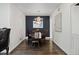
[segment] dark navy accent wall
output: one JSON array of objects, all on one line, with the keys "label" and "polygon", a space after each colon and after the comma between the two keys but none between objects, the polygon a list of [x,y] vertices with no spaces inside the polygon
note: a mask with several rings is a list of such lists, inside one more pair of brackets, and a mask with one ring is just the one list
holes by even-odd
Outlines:
[{"label": "dark navy accent wall", "polygon": [[[50,34],[50,17],[48,16],[41,16],[39,17],[43,18],[43,28],[39,28],[42,33],[46,28],[48,31],[47,35],[49,38]],[[33,21],[35,17],[38,17],[36,16],[26,16],[26,37],[28,32],[30,32],[28,33],[32,32],[33,28],[34,30],[33,25]]]}]

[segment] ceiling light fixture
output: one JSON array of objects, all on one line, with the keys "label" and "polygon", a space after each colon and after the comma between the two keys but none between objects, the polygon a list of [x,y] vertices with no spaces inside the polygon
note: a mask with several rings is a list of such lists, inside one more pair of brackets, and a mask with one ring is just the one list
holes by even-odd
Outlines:
[{"label": "ceiling light fixture", "polygon": [[39,16],[34,19],[34,20],[36,24],[40,24],[42,20],[42,18],[40,18]]}]

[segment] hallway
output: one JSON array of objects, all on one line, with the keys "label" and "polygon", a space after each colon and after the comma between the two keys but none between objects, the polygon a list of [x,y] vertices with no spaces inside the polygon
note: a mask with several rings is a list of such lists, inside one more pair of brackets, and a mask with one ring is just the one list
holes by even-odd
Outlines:
[{"label": "hallway", "polygon": [[[60,3],[10,3],[12,4],[6,3],[8,4],[3,3],[1,4],[0,5],[1,9],[0,10],[0,16],[1,14],[0,19],[1,19],[0,22],[0,28],[11,28],[10,38],[9,47],[9,53],[12,52],[11,55],[19,55],[17,54],[22,55],[20,54],[25,55],[23,54],[28,55],[28,54],[31,55],[51,55],[49,54],[54,55],[59,55],[63,54],[59,48],[61,48],[67,55],[79,55],[79,25],[78,27],[79,23],[79,5],[76,3],[62,3],[64,4]],[[51,40],[52,43],[52,40],[55,44],[50,43],[49,41],[47,41],[47,44],[43,47],[42,47],[39,49],[33,49],[29,48],[27,44],[24,43],[26,42],[22,40],[24,39],[28,39],[28,35],[30,35],[30,33],[33,38],[34,35],[31,34],[33,34],[36,32],[36,29],[39,29],[39,31],[41,34],[39,36],[40,38],[43,37],[47,40],[48,40],[52,39]],[[58,48],[57,46],[56,48],[56,45],[60,47]]]},{"label": "hallway", "polygon": [[53,43],[53,47],[51,52],[50,50],[50,43],[47,39],[46,42],[46,44],[41,47],[36,49],[30,48],[25,40],[20,44],[20,45],[11,52],[11,55],[65,55],[65,53],[61,50]]}]

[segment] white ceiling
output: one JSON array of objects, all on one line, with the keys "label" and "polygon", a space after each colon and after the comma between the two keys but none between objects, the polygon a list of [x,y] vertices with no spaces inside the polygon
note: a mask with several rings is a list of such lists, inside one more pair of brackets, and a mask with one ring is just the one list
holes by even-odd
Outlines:
[{"label": "white ceiling", "polygon": [[61,4],[59,3],[15,3],[14,5],[20,9],[25,15],[31,15],[29,16],[38,15],[43,16],[41,15],[45,16],[49,16],[52,12],[53,14],[53,11]]}]

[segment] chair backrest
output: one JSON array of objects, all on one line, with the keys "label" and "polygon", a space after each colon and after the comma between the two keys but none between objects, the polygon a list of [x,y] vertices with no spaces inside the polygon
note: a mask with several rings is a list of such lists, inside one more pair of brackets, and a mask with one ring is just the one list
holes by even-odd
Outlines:
[{"label": "chair backrest", "polygon": [[0,31],[2,32],[2,35],[0,36],[2,36],[0,40],[0,51],[1,51],[7,48],[8,46],[9,48],[9,39],[10,29],[6,28],[2,28]]},{"label": "chair backrest", "polygon": [[8,28],[3,28],[4,31],[3,32],[2,40],[3,39],[7,42],[5,43],[8,47],[9,44],[9,41],[10,29]]}]

